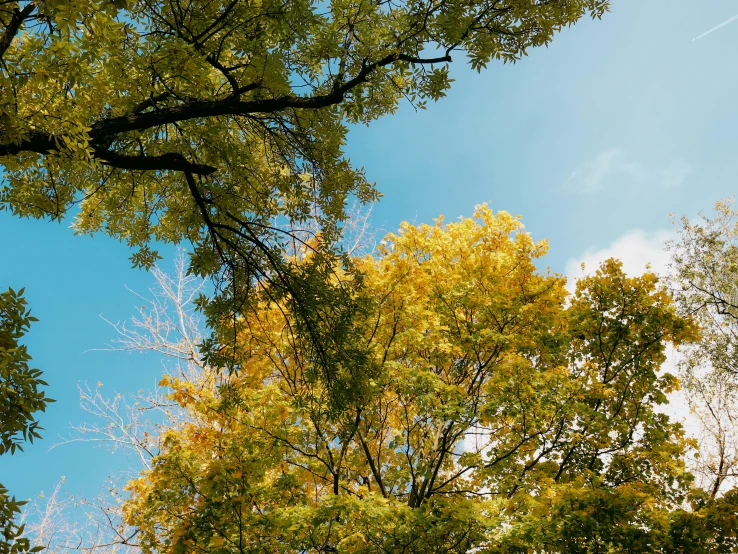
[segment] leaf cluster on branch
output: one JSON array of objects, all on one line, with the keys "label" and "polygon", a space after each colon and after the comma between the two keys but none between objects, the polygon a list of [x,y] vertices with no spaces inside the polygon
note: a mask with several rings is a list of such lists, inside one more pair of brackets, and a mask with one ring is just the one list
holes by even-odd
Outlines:
[{"label": "leaf cluster on branch", "polygon": [[[373,304],[356,316],[353,337],[369,355],[350,366],[336,366],[330,387],[309,362],[311,348],[281,315],[278,303],[266,301],[239,320],[236,338],[242,368],[234,375],[206,371],[196,381],[169,376],[161,384],[171,388],[170,398],[189,414],[161,434],[160,449],[142,476],[130,482],[123,515],[144,552],[487,552],[491,553],[536,552],[734,552],[738,544],[735,493],[716,499],[694,488],[683,455],[689,443],[682,429],[658,408],[678,386],[678,379],[662,370],[666,346],[696,339],[696,326],[681,316],[654,274],[628,278],[617,261],[609,260],[568,294],[561,277],[538,271],[533,263],[546,252],[546,242],[534,243],[516,218],[480,206],[474,218],[448,224],[403,226],[399,234],[387,236],[378,254],[356,259]],[[341,382],[354,392],[338,405],[332,398]]]},{"label": "leaf cluster on branch", "polygon": [[[44,411],[48,403],[52,402],[40,388],[48,384],[41,379],[41,370],[29,368],[30,357],[25,346],[20,342],[35,318],[31,316],[21,290],[9,289],[0,294],[0,455],[23,450],[22,445],[40,437],[40,428],[35,414]],[[0,485],[0,554],[17,554],[37,551],[23,535],[24,528],[15,521],[24,502],[10,496],[7,489]]]},{"label": "leaf cluster on branch", "polygon": [[[349,123],[365,123],[395,111],[404,98],[420,107],[443,96],[451,83],[447,69],[455,53],[479,70],[492,60],[516,61],[531,48],[548,44],[557,31],[587,15],[599,18],[608,7],[608,0],[333,0],[325,3],[308,0],[27,0],[0,2],[0,162],[4,168],[0,203],[18,216],[61,218],[72,211],[78,233],[104,232],[131,245],[135,266],[150,267],[158,257],[156,243],[192,243],[191,271],[214,276],[222,294],[210,306],[211,324],[246,310],[256,283],[266,283],[273,295],[290,297],[307,333],[314,337],[319,359],[341,349],[324,332],[344,316],[310,302],[315,283],[292,275],[294,268],[283,256],[282,246],[311,220],[318,221],[324,260],[314,256],[315,271],[335,262],[331,250],[345,219],[347,198],[370,202],[379,194],[342,153]],[[327,291],[341,304],[352,292]]]},{"label": "leaf cluster on branch", "polygon": [[702,213],[692,220],[684,217],[677,221],[679,236],[670,246],[672,253],[672,292],[681,310],[695,319],[701,326],[701,339],[684,350],[679,362],[680,375],[686,387],[690,407],[700,426],[700,454],[696,461],[696,471],[714,498],[736,483],[738,476],[738,212],[729,199],[716,202],[714,215],[710,217]]}]

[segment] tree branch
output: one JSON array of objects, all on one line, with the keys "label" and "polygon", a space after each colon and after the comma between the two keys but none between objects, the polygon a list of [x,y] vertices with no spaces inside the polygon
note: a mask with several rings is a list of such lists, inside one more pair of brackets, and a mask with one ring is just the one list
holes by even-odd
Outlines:
[{"label": "tree branch", "polygon": [[373,475],[383,497],[386,498],[388,497],[380,472],[376,465],[361,431],[358,427],[359,424],[357,422],[357,435]]},{"label": "tree branch", "polygon": [[215,167],[204,164],[199,164],[189,161],[182,155],[178,153],[169,153],[156,156],[135,156],[122,154],[108,150],[95,150],[96,157],[102,160],[105,165],[121,169],[147,171],[175,171],[186,172],[191,174],[206,175],[212,174],[216,171]]},{"label": "tree branch", "polygon": [[142,112],[146,109],[152,107],[156,108],[156,103],[165,100],[173,95],[167,91],[155,96],[151,95],[150,97],[136,105],[132,110],[135,115]]},{"label": "tree branch", "polygon": [[[200,100],[147,113],[136,113],[103,120],[93,124],[90,134],[93,140],[102,140],[113,135],[131,131],[138,131],[191,119],[221,116],[232,116],[273,113],[287,109],[319,109],[338,104],[343,101],[346,94],[367,81],[370,75],[377,69],[399,61],[420,64],[431,64],[451,61],[451,57],[447,55],[442,57],[426,59],[413,57],[402,54],[391,54],[380,60],[364,66],[354,78],[342,84],[338,83],[331,93],[311,97],[285,96],[269,99],[257,99],[241,101],[232,96],[215,100]],[[239,89],[239,93],[258,87],[255,83]]]},{"label": "tree branch", "polygon": [[[436,58],[420,58],[398,53],[393,53],[376,62],[364,65],[355,77],[344,83],[336,81],[332,92],[311,97],[291,96],[263,99],[240,100],[240,94],[259,88],[260,84],[254,83],[235,89],[234,94],[224,98],[209,100],[193,100],[177,106],[170,106],[145,112],[147,107],[156,107],[156,102],[171,96],[166,93],[151,97],[138,104],[130,114],[100,120],[92,125],[89,135],[95,156],[107,165],[121,169],[147,171],[180,171],[203,175],[209,175],[216,171],[216,167],[188,162],[182,154],[172,153],[155,156],[129,155],[115,152],[108,147],[119,134],[135,131],[142,131],[187,120],[223,116],[238,116],[274,113],[289,109],[321,109],[341,103],[347,93],[366,82],[371,74],[379,68],[400,61],[416,64],[430,64],[452,61],[449,55]],[[0,157],[18,154],[25,151],[45,154],[58,149],[55,138],[50,134],[31,130],[25,139],[13,144],[0,145]]]},{"label": "tree branch", "polygon": [[37,131],[31,131],[26,134],[26,138],[18,142],[7,144],[0,144],[0,157],[16,155],[22,152],[32,152],[42,154],[47,154],[57,149],[55,141],[51,134]]},{"label": "tree branch", "polygon": [[1,60],[13,41],[25,19],[29,17],[35,9],[35,5],[32,1],[22,9],[14,8],[12,17],[5,31],[0,39],[0,60]]},{"label": "tree branch", "polygon": [[[93,145],[94,156],[108,166],[128,170],[153,171],[179,171],[202,175],[209,175],[216,171],[215,167],[204,164],[198,164],[187,160],[181,153],[169,153],[153,156],[121,154],[98,145]],[[16,155],[22,152],[33,152],[45,155],[60,149],[52,135],[36,131],[32,131],[27,135],[26,139],[14,144],[0,145],[0,157]]]},{"label": "tree branch", "polygon": [[426,64],[447,63],[452,62],[452,57],[448,54],[440,57],[432,58],[420,58],[402,54],[396,58],[400,61],[405,61],[410,63],[422,65]]}]

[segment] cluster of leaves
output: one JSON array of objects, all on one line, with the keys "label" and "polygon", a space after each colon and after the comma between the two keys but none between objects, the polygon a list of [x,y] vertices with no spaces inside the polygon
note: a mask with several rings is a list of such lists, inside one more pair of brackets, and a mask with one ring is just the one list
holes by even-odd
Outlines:
[{"label": "cluster of leaves", "polygon": [[[50,400],[40,388],[47,384],[41,378],[41,371],[29,367],[30,356],[27,352],[26,346],[19,343],[31,324],[36,319],[31,316],[23,296],[23,289],[17,292],[11,289],[0,294],[0,455],[8,452],[12,454],[22,449],[22,443],[26,441],[31,442],[40,436],[38,423],[35,418],[36,412],[43,411]],[[39,549],[31,549],[29,541],[22,537],[24,527],[16,525],[14,521],[24,503],[8,495],[8,491],[0,484],[0,554],[15,554]]]},{"label": "cluster of leaves", "polygon": [[[480,206],[475,217],[450,224],[403,226],[399,234],[389,235],[377,255],[355,260],[373,304],[356,313],[351,340],[368,354],[350,366],[338,365],[331,381],[315,370],[310,347],[283,316],[280,304],[268,301],[239,321],[236,333],[240,371],[231,375],[206,371],[199,381],[165,378],[172,397],[189,415],[162,435],[161,451],[141,477],[130,482],[124,512],[144,552],[518,552],[734,552],[737,545],[734,493],[718,499],[690,491],[692,477],[685,469],[683,455],[688,443],[681,428],[658,409],[679,383],[661,370],[666,346],[696,339],[696,325],[680,316],[654,274],[628,278],[615,260],[604,263],[596,274],[579,282],[575,294],[567,294],[562,277],[538,272],[533,262],[547,251],[545,242],[534,243],[516,218]],[[356,392],[337,409],[331,388],[349,374]]]},{"label": "cluster of leaves", "polygon": [[[130,244],[136,266],[149,267],[158,259],[155,242],[192,243],[191,270],[199,275],[214,275],[223,294],[207,311],[214,326],[225,316],[243,312],[255,282],[269,282],[271,293],[294,298],[308,335],[325,338],[321,321],[334,316],[309,303],[315,283],[304,286],[283,257],[283,239],[311,218],[318,220],[325,252],[331,249],[346,215],[346,201],[350,196],[369,203],[379,195],[342,153],[349,122],[367,122],[395,111],[404,97],[421,106],[444,95],[450,84],[448,69],[452,53],[460,52],[478,69],[494,59],[513,62],[532,48],[548,44],[557,31],[587,15],[599,18],[608,7],[608,0],[415,0],[369,2],[362,0],[311,1],[246,0],[25,0],[0,3],[0,162],[5,168],[0,203],[18,216],[61,218],[79,204],[75,227],[81,233],[105,232]],[[313,263],[334,264],[332,255]],[[318,349],[341,350],[330,345]]]},{"label": "cluster of leaves", "polygon": [[735,482],[738,471],[738,212],[728,200],[716,202],[713,218],[702,214],[693,220],[684,217],[678,222],[680,237],[672,244],[673,294],[681,310],[699,322],[701,329],[701,340],[686,348],[680,360],[680,369],[689,394],[691,408],[702,426],[701,451],[697,469],[705,481],[704,485],[713,497],[719,494],[726,483]]}]

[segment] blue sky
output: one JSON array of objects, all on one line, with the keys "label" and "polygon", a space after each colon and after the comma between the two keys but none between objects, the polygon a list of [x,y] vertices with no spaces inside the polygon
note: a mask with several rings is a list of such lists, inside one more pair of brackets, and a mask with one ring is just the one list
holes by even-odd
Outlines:
[{"label": "blue sky", "polygon": [[456,81],[448,97],[420,114],[407,107],[394,116],[353,132],[349,142],[351,155],[385,195],[375,214],[375,220],[390,229],[409,216],[425,222],[443,212],[448,217],[471,214],[475,203],[490,201],[493,207],[522,215],[527,228],[537,237],[550,238],[549,265],[562,271],[565,260],[588,248],[604,246],[632,227],[652,231],[669,227],[668,212],[692,213],[737,190],[738,74],[732,69],[738,46],[738,20],[694,42],[696,36],[738,13],[738,1],[691,2],[680,0],[615,1],[612,12],[599,21],[584,21],[558,35],[548,49],[537,49],[516,65],[493,65],[479,75],[460,65],[451,66]]},{"label": "blue sky", "polygon": [[[581,259],[594,260],[602,253],[628,256],[639,261],[663,257],[658,251],[670,228],[668,212],[692,215],[738,190],[738,74],[735,70],[735,55],[738,50],[738,20],[694,41],[695,37],[738,14],[737,0],[713,0],[697,4],[684,0],[622,0],[600,21],[584,21],[558,35],[548,49],[537,49],[516,65],[493,64],[479,75],[460,63],[452,65],[453,86],[447,98],[420,112],[405,104],[396,115],[350,131],[348,153],[355,164],[363,166],[384,196],[373,212],[374,225],[393,231],[403,219],[427,223],[442,213],[448,219],[471,214],[475,204],[489,200],[493,208],[519,214],[534,237],[550,239],[550,253],[545,262],[555,271],[564,272]],[[88,444],[73,444],[47,450],[67,432],[68,425],[86,420],[78,405],[77,382],[104,383],[104,390],[136,390],[153,386],[161,374],[161,365],[155,357],[95,351],[114,339],[114,331],[98,317],[102,313],[114,322],[131,316],[137,300],[125,287],[144,292],[154,282],[150,274],[130,268],[126,247],[106,237],[74,237],[65,225],[15,219],[0,212],[0,231],[3,237],[0,286],[26,287],[30,305],[38,319],[27,341],[36,366],[44,370],[51,396],[58,400],[42,418],[45,438],[18,455],[0,457],[0,480],[21,498],[48,491],[63,474],[69,491],[95,496],[108,475],[129,466],[128,460],[98,450]],[[163,267],[171,267],[171,249]]]}]

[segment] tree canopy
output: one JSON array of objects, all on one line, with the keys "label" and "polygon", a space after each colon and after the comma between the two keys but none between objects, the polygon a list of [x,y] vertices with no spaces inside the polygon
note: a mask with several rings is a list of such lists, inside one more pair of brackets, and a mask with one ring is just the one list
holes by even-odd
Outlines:
[{"label": "tree canopy", "polygon": [[[161,436],[161,451],[141,477],[129,483],[124,515],[143,551],[201,552],[731,552],[736,546],[735,493],[716,501],[693,491],[683,456],[687,443],[682,429],[658,408],[679,382],[661,369],[665,346],[695,339],[696,325],[678,315],[669,295],[653,274],[627,278],[617,261],[610,260],[569,294],[561,277],[536,270],[534,262],[546,252],[546,242],[534,243],[516,218],[480,206],[475,218],[447,224],[403,226],[399,234],[389,235],[377,255],[357,259],[374,304],[358,317],[354,338],[371,354],[353,367],[340,368],[330,383],[314,371],[301,341],[272,301],[240,319],[238,342],[242,368],[235,376],[206,370],[199,380],[167,378],[163,382],[188,416]],[[330,386],[357,379],[360,394],[336,409]]]},{"label": "tree canopy", "polygon": [[736,426],[738,419],[738,212],[727,199],[716,203],[714,217],[703,214],[692,220],[685,217],[678,221],[679,237],[672,245],[673,293],[681,310],[700,323],[702,339],[685,349],[679,363],[692,411],[701,424],[701,454],[698,460],[698,473],[706,480],[705,485],[714,496],[724,491],[726,483],[734,483],[738,473],[738,433]]},{"label": "tree canopy", "polygon": [[[420,107],[443,96],[451,83],[447,70],[454,54],[465,58],[478,70],[492,60],[515,61],[531,48],[548,44],[556,32],[585,16],[600,17],[608,7],[608,0],[459,0],[362,1],[206,0],[6,0],[0,4],[0,207],[18,216],[58,220],[72,215],[77,233],[103,232],[130,245],[134,265],[149,268],[158,259],[157,244],[186,242],[192,245],[191,272],[216,278],[217,294],[207,303],[212,328],[223,332],[225,315],[235,319],[248,308],[253,290],[291,299],[284,307],[297,315],[295,327],[314,341],[313,361],[328,371],[328,359],[348,361],[362,353],[346,348],[355,312],[363,309],[354,291],[343,284],[327,285],[348,197],[367,203],[379,197],[376,190],[342,153],[349,123],[367,123],[395,111],[403,98]],[[320,236],[320,252],[298,271],[284,255],[284,236],[304,238],[303,228],[312,225],[309,234]],[[220,346],[235,337],[221,333],[205,344],[212,364],[225,365],[233,360]],[[35,390],[23,389],[25,408],[32,412],[39,406]]]},{"label": "tree canopy", "polygon": [[[0,2],[0,206],[18,216],[59,220],[72,214],[77,233],[103,232],[132,246],[133,265],[150,268],[158,258],[157,243],[191,243],[190,272],[215,278],[218,292],[207,306],[215,338],[204,343],[206,369],[196,380],[164,379],[185,417],[161,435],[161,450],[143,475],[129,484],[123,515],[143,551],[277,552],[733,552],[738,547],[737,490],[717,494],[726,470],[720,464],[712,491],[695,490],[684,462],[686,435],[660,408],[679,381],[661,370],[665,345],[694,341],[698,335],[690,310],[707,329],[709,362],[717,369],[734,353],[735,343],[721,341],[735,323],[734,244],[710,229],[684,224],[696,238],[675,258],[684,287],[680,314],[654,274],[628,278],[612,259],[568,294],[562,278],[535,268],[547,245],[533,242],[516,218],[480,206],[474,218],[447,225],[405,226],[374,255],[355,259],[335,249],[350,198],[369,203],[380,195],[343,153],[349,126],[392,114],[404,99],[420,108],[446,94],[452,57],[463,57],[478,71],[492,61],[513,62],[584,16],[599,17],[608,9],[608,0],[330,0],[321,2],[298,0],[28,0]],[[45,385],[20,341],[32,320],[20,293],[0,294],[0,453],[12,452],[39,435],[35,415],[50,401],[38,388]],[[20,504],[0,486],[0,554],[31,549],[14,519]],[[302,245],[286,256],[286,238]],[[220,372],[225,363],[240,371]]]},{"label": "tree canopy", "polygon": [[443,96],[450,84],[448,67],[454,53],[479,70],[492,60],[515,61],[531,48],[548,44],[558,30],[587,15],[599,18],[608,7],[608,0],[485,0],[335,1],[231,0],[43,0],[0,4],[0,162],[4,168],[1,204],[19,216],[61,218],[74,207],[75,227],[81,233],[105,232],[133,246],[133,264],[148,267],[157,259],[156,242],[193,243],[192,268],[200,274],[219,274],[238,297],[256,280],[266,280],[293,295],[296,291],[272,272],[285,270],[278,242],[283,233],[317,219],[325,244],[330,244],[342,222],[347,196],[370,202],[378,196],[376,190],[342,153],[349,122],[367,122],[395,111],[403,98],[419,106]]}]

